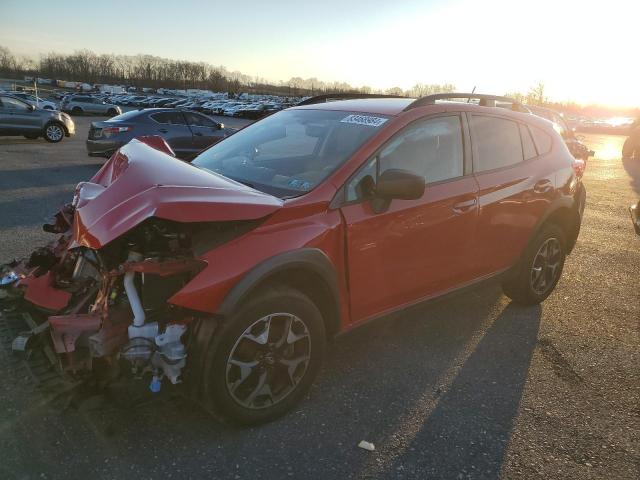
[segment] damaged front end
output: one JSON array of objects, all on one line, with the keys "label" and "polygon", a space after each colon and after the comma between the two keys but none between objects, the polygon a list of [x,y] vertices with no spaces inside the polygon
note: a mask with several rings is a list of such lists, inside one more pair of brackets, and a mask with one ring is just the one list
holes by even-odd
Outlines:
[{"label": "damaged front end", "polygon": [[[99,371],[111,370],[110,377],[117,377],[124,361],[127,365],[126,370],[139,377],[149,372],[153,377],[152,388],[157,391],[162,377],[174,384],[180,382],[187,355],[184,337],[189,325],[196,320],[194,313],[172,305],[166,301],[204,267],[204,262],[195,258],[191,249],[192,231],[205,228],[200,225],[182,225],[156,219],[149,219],[122,238],[99,250],[82,247],[68,248],[72,237],[65,231],[57,242],[35,251],[26,262],[10,264],[1,279],[4,292],[24,308],[31,307],[32,316],[44,321],[15,338],[11,347],[17,352],[26,352],[46,335],[50,335],[50,345],[57,356],[59,370],[78,378],[100,366]],[[206,226],[221,229],[225,226]]]},{"label": "damaged front end", "polygon": [[212,315],[172,304],[170,299],[206,266],[201,254],[254,228],[259,220],[281,206],[276,200],[223,177],[204,172],[135,141],[116,153],[91,180],[78,186],[73,202],[60,210],[52,224],[42,226],[46,231],[60,236],[46,247],[36,249],[27,259],[0,267],[0,299],[15,311],[28,313],[33,319],[12,344],[13,351],[27,353],[33,348],[44,348],[60,374],[81,380],[99,375],[101,380],[129,378],[150,380],[150,391],[158,391],[164,378],[172,384],[180,383],[187,365],[188,340],[194,325]]}]

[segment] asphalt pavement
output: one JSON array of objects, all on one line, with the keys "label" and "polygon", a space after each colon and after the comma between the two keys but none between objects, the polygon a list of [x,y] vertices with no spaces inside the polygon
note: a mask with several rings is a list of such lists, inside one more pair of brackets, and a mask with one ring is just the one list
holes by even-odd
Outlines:
[{"label": "asphalt pavement", "polygon": [[[147,402],[123,406],[98,393],[78,401],[52,401],[35,389],[7,352],[0,350],[0,478],[13,479],[148,479],[169,478],[246,479],[422,479],[427,478],[638,479],[640,470],[640,300],[637,292],[640,278],[640,238],[635,237],[626,208],[640,197],[640,184],[632,178],[640,168],[606,157],[589,161],[585,178],[589,195],[581,234],[556,291],[540,306],[524,308],[511,304],[496,285],[486,285],[467,293],[378,321],[337,338],[329,345],[326,363],[306,400],[292,413],[270,424],[248,429],[220,424],[182,398],[168,394]],[[51,238],[39,226],[69,199],[75,184],[90,177],[102,163],[85,155],[84,143],[91,118],[78,117],[76,137],[51,146],[43,140],[0,138],[0,263],[25,254]],[[622,137],[587,137],[599,150],[620,148]],[[374,452],[356,447],[362,439],[375,444]]]}]

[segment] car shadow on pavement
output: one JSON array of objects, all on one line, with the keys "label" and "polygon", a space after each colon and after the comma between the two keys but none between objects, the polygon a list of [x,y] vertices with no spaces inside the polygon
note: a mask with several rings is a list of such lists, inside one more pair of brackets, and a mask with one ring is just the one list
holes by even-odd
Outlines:
[{"label": "car shadow on pavement", "polygon": [[623,158],[622,162],[625,169],[630,178],[630,184],[634,191],[638,194],[640,194],[640,159],[635,159]]},{"label": "car shadow on pavement", "polygon": [[406,449],[397,455],[393,464],[389,465],[387,473],[404,471],[440,478],[498,478],[522,397],[533,353],[537,343],[542,307],[521,307],[511,302],[494,321],[468,357],[450,385],[442,394]]}]

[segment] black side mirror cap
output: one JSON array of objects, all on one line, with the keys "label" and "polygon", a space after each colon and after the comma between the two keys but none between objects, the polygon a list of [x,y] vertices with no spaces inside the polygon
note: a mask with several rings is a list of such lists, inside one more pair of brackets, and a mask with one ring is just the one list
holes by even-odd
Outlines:
[{"label": "black side mirror cap", "polygon": [[425,178],[403,169],[388,169],[381,174],[378,180],[375,193],[377,197],[385,199],[395,199],[414,200],[422,197],[425,190]]}]

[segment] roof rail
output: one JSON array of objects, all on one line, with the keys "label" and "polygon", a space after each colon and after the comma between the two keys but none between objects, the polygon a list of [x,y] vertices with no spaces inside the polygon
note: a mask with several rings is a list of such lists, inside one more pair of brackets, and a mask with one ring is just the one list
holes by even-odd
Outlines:
[{"label": "roof rail", "polygon": [[520,102],[515,99],[508,97],[484,94],[468,93],[439,93],[419,98],[413,102],[404,109],[405,111],[422,106],[435,104],[437,100],[467,99],[467,102],[473,99],[479,100],[479,106],[495,107],[497,102],[499,102],[511,104],[511,110],[530,113],[528,109]]},{"label": "roof rail", "polygon": [[332,101],[356,99],[367,98],[408,98],[406,97],[393,95],[377,94],[351,93],[334,93],[332,94],[319,95],[307,99],[297,104],[297,106],[309,105],[328,102]]}]

